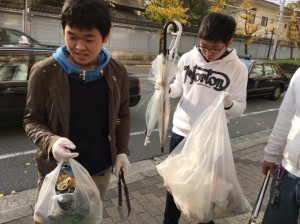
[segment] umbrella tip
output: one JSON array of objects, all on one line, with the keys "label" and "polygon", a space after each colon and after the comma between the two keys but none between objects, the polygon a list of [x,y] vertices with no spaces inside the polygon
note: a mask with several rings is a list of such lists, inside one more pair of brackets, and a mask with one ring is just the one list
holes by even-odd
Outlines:
[{"label": "umbrella tip", "polygon": [[147,146],[148,143],[150,143],[149,137],[147,136],[144,143],[144,146]]}]

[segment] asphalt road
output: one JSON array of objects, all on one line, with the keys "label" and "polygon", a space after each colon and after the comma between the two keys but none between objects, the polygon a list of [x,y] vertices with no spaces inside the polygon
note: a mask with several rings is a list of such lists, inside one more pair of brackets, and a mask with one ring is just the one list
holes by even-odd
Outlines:
[{"label": "asphalt road", "polygon": [[[26,136],[22,127],[0,128],[0,194],[7,195],[14,191],[19,192],[36,187],[37,173],[36,166],[34,159],[35,146],[31,142]],[[153,91],[153,84],[151,84],[145,75],[141,75],[142,98],[139,104],[135,107],[131,108],[131,129],[130,148],[131,152],[130,161],[135,162],[161,155],[158,139],[158,133],[156,130],[151,136],[151,143],[144,147],[145,134],[144,136],[145,126],[145,112],[149,98]],[[229,130],[231,138],[247,134],[272,128],[276,119],[283,96],[277,101],[272,101],[267,98],[256,98],[248,99],[246,111],[242,117],[231,119]],[[171,108],[172,114],[176,107],[177,100],[171,100]],[[165,151],[168,151],[168,142]],[[170,122],[170,129],[172,122]]]}]

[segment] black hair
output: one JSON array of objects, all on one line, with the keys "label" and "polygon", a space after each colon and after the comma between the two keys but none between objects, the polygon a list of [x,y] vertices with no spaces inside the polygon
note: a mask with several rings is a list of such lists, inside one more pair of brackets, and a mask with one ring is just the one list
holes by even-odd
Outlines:
[{"label": "black hair", "polygon": [[66,0],[62,8],[61,18],[61,22],[63,30],[65,30],[66,24],[73,28],[74,27],[81,29],[89,29],[96,28],[101,34],[104,39],[109,33],[111,26],[111,21],[110,12],[106,4],[103,0]]},{"label": "black hair", "polygon": [[232,16],[220,13],[211,13],[207,15],[203,18],[203,19],[198,32],[198,37],[209,41],[221,41],[221,42],[226,44],[227,43],[231,40],[236,29],[236,22],[234,18]]}]

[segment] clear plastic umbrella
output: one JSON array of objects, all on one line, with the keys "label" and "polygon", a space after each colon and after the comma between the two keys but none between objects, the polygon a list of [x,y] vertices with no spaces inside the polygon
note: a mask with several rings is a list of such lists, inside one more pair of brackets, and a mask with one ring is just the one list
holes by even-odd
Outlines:
[{"label": "clear plastic umbrella", "polygon": [[[170,83],[178,70],[177,63],[179,57],[177,53],[177,49],[180,39],[182,32],[182,28],[181,24],[177,21],[168,21],[164,26],[164,46],[163,53],[157,56],[155,60],[152,63],[150,74],[154,79],[155,83],[156,89],[147,105],[146,114],[146,133],[145,146],[150,142],[150,136],[152,133],[157,122],[158,122],[159,135],[161,152],[164,152],[164,147],[166,140],[169,121],[170,111],[169,88]],[[170,25],[173,25],[173,32],[170,33],[173,37],[168,50],[166,46],[167,42],[167,35]]]}]

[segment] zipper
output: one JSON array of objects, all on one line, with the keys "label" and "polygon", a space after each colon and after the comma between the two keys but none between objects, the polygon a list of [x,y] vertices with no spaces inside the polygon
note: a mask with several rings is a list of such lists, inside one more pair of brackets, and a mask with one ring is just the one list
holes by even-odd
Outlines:
[{"label": "zipper", "polygon": [[83,81],[85,81],[86,75],[86,71],[85,70],[81,70],[79,76],[79,78]]},{"label": "zipper", "polygon": [[116,78],[114,77],[116,76],[112,76],[113,79],[116,85],[119,99],[120,102],[120,97],[121,99],[120,94],[120,93],[119,89]]}]

